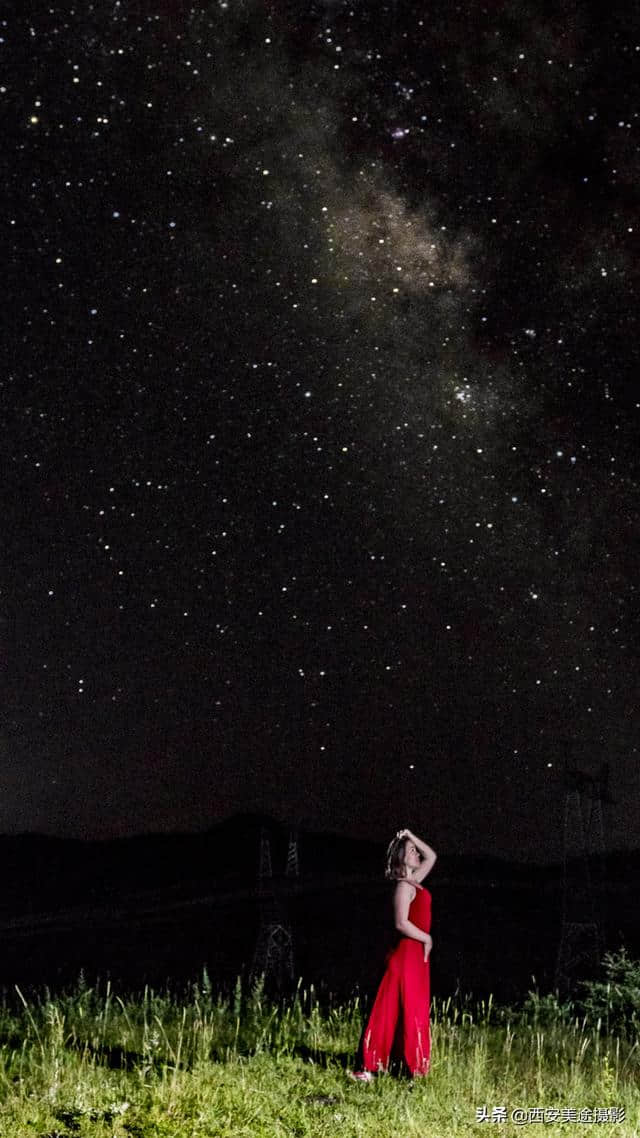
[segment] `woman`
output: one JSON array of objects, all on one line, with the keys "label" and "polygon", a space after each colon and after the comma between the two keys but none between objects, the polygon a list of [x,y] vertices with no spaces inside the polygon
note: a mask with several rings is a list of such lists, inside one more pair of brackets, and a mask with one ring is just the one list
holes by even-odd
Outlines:
[{"label": "woman", "polygon": [[407,828],[396,833],[387,851],[386,878],[396,882],[393,903],[396,930],[401,935],[398,943],[387,954],[385,971],[358,1049],[360,1069],[349,1073],[350,1077],[363,1082],[370,1082],[375,1072],[388,1069],[390,1057],[399,1049],[412,1076],[427,1075],[430,1063],[429,1007],[430,1003],[430,954],[433,942],[429,932],[431,921],[431,895],[420,883],[432,869],[436,859],[435,852]]}]

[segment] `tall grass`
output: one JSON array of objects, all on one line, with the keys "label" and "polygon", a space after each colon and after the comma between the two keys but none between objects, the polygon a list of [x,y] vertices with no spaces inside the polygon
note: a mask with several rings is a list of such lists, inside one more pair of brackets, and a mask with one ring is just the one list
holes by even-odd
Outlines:
[{"label": "tall grass", "polygon": [[[452,1138],[495,1130],[496,1123],[476,1121],[476,1112],[506,1109],[500,1132],[514,1133],[524,1128],[509,1119],[513,1108],[601,1109],[625,1107],[625,1121],[592,1121],[598,1135],[640,1136],[639,1043],[632,1026],[608,1034],[602,1017],[532,991],[519,1009],[461,995],[431,1002],[432,1066],[427,1079],[414,1080],[383,1075],[369,1085],[354,1084],[345,1075],[354,1058],[366,1010],[358,999],[335,1003],[300,980],[293,995],[279,1001],[267,996],[263,980],[216,993],[205,971],[197,982],[180,991],[145,989],[135,995],[114,991],[110,983],[88,986],[83,976],[73,989],[60,992],[7,990],[0,1001],[0,1138],[84,1138],[185,1138],[295,1136],[367,1138]],[[544,1121],[544,1136],[574,1133],[578,1122]]]}]

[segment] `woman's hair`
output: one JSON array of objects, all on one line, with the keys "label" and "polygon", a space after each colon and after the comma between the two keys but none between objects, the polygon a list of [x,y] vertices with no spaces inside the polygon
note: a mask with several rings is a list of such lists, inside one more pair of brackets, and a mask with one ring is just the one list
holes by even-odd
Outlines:
[{"label": "woman's hair", "polygon": [[387,851],[387,857],[385,871],[385,877],[390,880],[399,880],[406,877],[406,870],[404,862],[407,838],[405,837],[399,839],[396,835],[389,844]]}]

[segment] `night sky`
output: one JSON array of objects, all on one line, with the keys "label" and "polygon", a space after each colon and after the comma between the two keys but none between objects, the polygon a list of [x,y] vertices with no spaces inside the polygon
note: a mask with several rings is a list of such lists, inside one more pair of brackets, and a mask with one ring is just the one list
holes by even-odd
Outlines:
[{"label": "night sky", "polygon": [[89,838],[206,827],[238,811],[265,811],[305,826],[385,841],[407,824],[441,853],[485,852],[524,859],[560,858],[565,764],[592,770],[609,761],[614,805],[606,819],[608,846],[640,846],[639,696],[638,234],[640,17],[633,5],[572,2],[409,3],[211,0],[194,8],[175,0],[20,5],[0,26],[4,277],[2,372],[2,780],[0,832],[35,831]]}]

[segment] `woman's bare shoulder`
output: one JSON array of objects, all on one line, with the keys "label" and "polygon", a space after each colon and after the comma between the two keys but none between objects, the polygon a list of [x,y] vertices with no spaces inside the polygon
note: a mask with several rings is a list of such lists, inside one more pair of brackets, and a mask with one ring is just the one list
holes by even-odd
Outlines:
[{"label": "woman's bare shoulder", "polygon": [[399,891],[403,887],[407,886],[412,891],[412,896],[416,896],[415,895],[416,888],[421,888],[418,884],[407,879],[398,879],[396,882],[396,891]]}]

